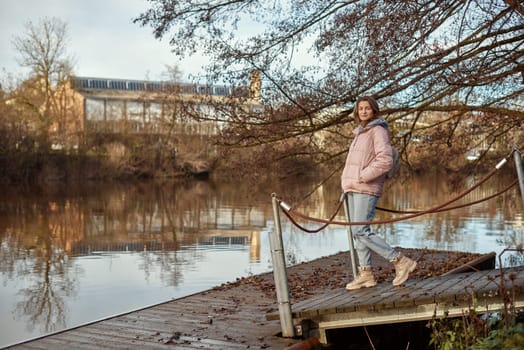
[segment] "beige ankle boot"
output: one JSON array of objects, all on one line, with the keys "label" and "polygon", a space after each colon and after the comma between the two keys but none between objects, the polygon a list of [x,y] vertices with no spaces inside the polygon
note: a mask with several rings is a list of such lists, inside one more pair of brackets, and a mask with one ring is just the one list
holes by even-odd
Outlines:
[{"label": "beige ankle boot", "polygon": [[352,281],[353,282],[347,284],[346,287],[347,290],[354,290],[359,289],[365,287],[372,287],[376,285],[377,284],[372,273],[372,268],[370,267],[362,267],[364,268],[359,268],[359,272],[357,278]]},{"label": "beige ankle boot", "polygon": [[396,276],[393,281],[393,285],[396,286],[403,284],[408,278],[410,273],[414,271],[416,267],[417,263],[411,259],[399,253],[399,256],[392,261],[395,267],[396,272]]}]

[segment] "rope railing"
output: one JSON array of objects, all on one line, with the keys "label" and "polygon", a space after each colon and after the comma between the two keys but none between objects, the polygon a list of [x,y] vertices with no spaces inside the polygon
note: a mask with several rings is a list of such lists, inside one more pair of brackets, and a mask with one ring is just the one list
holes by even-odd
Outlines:
[{"label": "rope railing", "polygon": [[[447,201],[434,207],[425,210],[401,212],[408,215],[392,219],[368,222],[349,222],[347,194],[343,193],[335,211],[328,220],[319,219],[304,215],[298,212],[282,200],[273,192],[272,197],[272,202],[275,221],[275,230],[270,232],[269,240],[274,270],[275,284],[282,330],[282,336],[291,337],[295,335],[291,311],[291,305],[288,285],[280,216],[280,210],[288,217],[293,224],[305,232],[314,233],[319,232],[331,224],[348,226],[348,237],[350,244],[350,251],[353,277],[357,275],[356,267],[357,267],[352,240],[353,240],[350,225],[385,224],[405,220],[430,213],[435,213],[475,204],[492,198],[505,192],[517,183],[517,179],[504,189],[488,197],[465,204],[450,206],[454,202],[464,197],[482,184],[495,174],[506,162],[514,154],[520,188],[524,203],[524,171],[521,154],[515,146],[511,153],[503,159],[487,174],[473,186]],[[323,223],[316,229],[309,229],[301,225],[294,219],[293,215],[307,220]],[[336,221],[335,219],[343,203],[347,204],[344,207],[348,221]],[[380,210],[400,213],[400,211],[388,210],[376,207]]]},{"label": "rope railing", "polygon": [[[377,206],[377,210],[395,213],[409,214],[399,217],[381,220],[361,222],[357,222],[339,221],[335,220],[345,198],[345,194],[342,194],[336,209],[329,219],[314,218],[303,214],[295,210],[277,196],[277,200],[285,215],[296,227],[307,233],[317,233],[324,229],[331,224],[344,226],[378,224],[386,224],[410,219],[427,214],[447,211],[472,205],[485,201],[500,195],[507,191],[517,183],[518,179],[512,182],[509,186],[498,192],[485,198],[464,204],[453,206],[449,205],[464,197],[471,192],[480,186],[495,174],[508,160],[516,149],[513,149],[508,156],[504,158],[489,172],[485,175],[475,184],[470,188],[465,190],[449,200],[441,204],[425,210],[407,211],[401,211],[381,208]],[[298,223],[295,217],[314,222],[322,223],[323,225],[315,229],[310,229]]]}]

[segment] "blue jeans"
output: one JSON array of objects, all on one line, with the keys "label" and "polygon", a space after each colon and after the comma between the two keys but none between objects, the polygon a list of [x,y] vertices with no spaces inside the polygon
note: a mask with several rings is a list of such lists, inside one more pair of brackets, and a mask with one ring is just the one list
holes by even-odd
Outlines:
[{"label": "blue jeans", "polygon": [[[380,255],[389,261],[395,260],[399,253],[392,248],[384,239],[372,232],[369,224],[364,225],[351,225],[351,228],[355,244],[355,248],[358,258],[360,267],[371,267],[371,250]],[[351,192],[346,193],[348,199],[350,220],[353,222],[369,222],[373,220],[375,214],[376,206],[379,197],[367,194]]]}]

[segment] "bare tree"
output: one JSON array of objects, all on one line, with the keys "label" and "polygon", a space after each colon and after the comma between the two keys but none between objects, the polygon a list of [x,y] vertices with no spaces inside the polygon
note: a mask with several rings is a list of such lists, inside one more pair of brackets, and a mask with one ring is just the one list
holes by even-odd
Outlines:
[{"label": "bare tree", "polygon": [[178,83],[182,81],[183,72],[179,65],[175,64],[165,64],[164,67],[165,69],[162,74],[162,77],[173,83]]},{"label": "bare tree", "polygon": [[66,80],[73,70],[73,60],[67,53],[68,41],[67,24],[57,18],[43,18],[37,23],[27,22],[26,31],[20,36],[15,36],[12,42],[18,54],[18,62],[23,67],[29,68],[30,74],[17,92],[19,102],[26,105],[31,112],[38,117],[37,128],[39,132],[40,141],[44,147],[47,147],[50,127],[54,123],[59,125],[63,124],[60,117],[64,108],[61,96],[63,92],[58,88],[63,86]]},{"label": "bare tree", "polygon": [[[223,139],[224,144],[239,146],[267,145],[273,143],[296,145],[297,136],[308,143],[309,148],[297,147],[320,161],[340,163],[340,157],[346,152],[348,134],[344,127],[357,97],[361,95],[374,95],[382,103],[384,116],[393,126],[398,119],[404,121],[393,128],[393,139],[407,149],[414,140],[425,138],[426,142],[417,144],[419,154],[445,164],[450,161],[443,154],[464,153],[480,144],[507,146],[507,135],[519,134],[524,120],[524,16],[521,2],[509,0],[427,0],[379,1],[353,0],[344,2],[319,0],[297,1],[184,1],[150,0],[151,8],[134,20],[152,27],[156,37],[169,36],[175,53],[184,55],[202,52],[211,57],[210,76],[237,84],[255,68],[262,73],[264,113],[229,116]],[[296,153],[285,156],[296,158],[302,154]],[[335,141],[326,146],[326,138]]]}]

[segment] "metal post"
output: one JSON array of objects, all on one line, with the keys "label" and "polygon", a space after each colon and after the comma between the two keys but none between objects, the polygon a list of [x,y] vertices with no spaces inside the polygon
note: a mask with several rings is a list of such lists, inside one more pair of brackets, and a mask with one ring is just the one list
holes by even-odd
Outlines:
[{"label": "metal post", "polygon": [[[351,261],[353,278],[357,278],[357,266],[354,248],[354,244],[352,232],[351,225],[348,225],[347,232],[349,244],[350,260]],[[347,220],[348,223],[352,222],[351,221],[349,210],[349,205],[348,196],[345,192],[341,195],[343,196],[344,204],[344,209]]]},{"label": "metal post", "polygon": [[290,297],[288,287],[288,282],[283,245],[282,234],[279,210],[279,205],[276,194],[273,192],[272,197],[273,210],[275,225],[275,230],[272,230],[269,234],[269,240],[273,267],[273,271],[276,289],[281,327],[283,337],[294,337],[294,329],[292,321]]},{"label": "metal post", "polygon": [[518,176],[520,189],[521,197],[524,206],[524,172],[521,153],[516,146],[515,148],[514,146],[514,158]]}]

